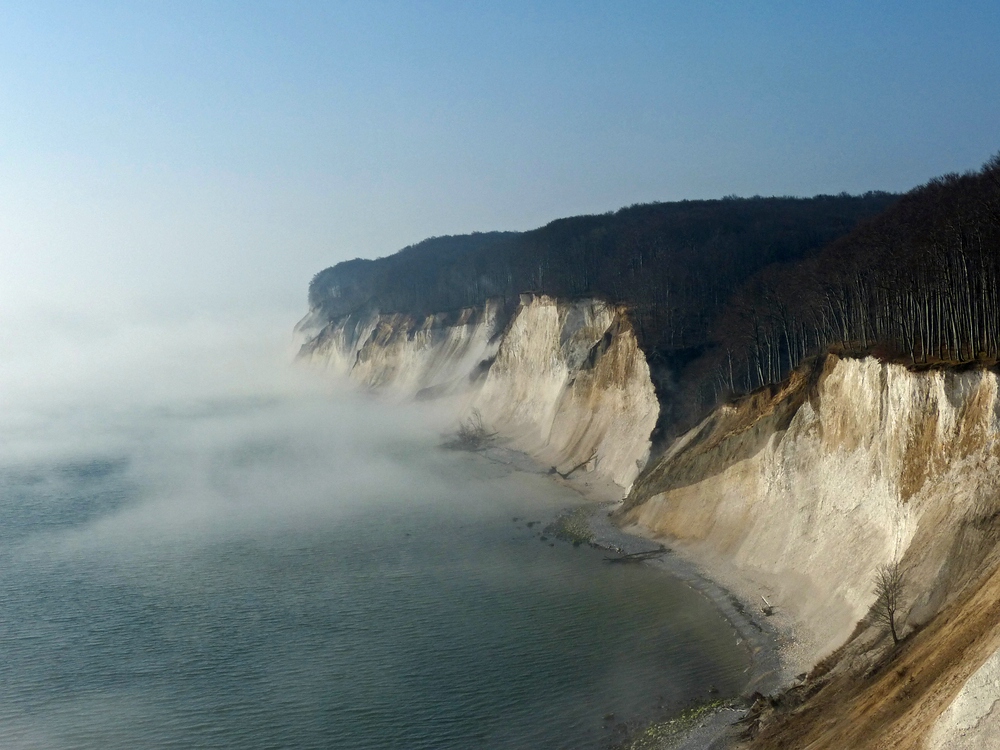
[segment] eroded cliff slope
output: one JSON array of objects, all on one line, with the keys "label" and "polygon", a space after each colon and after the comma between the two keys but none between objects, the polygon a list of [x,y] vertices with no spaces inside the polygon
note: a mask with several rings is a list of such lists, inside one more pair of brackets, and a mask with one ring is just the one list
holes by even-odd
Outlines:
[{"label": "eroded cliff slope", "polygon": [[[871,358],[843,360],[831,355],[806,363],[781,385],[765,389],[719,409],[679,440],[636,483],[619,513],[621,522],[666,539],[704,560],[723,559],[811,635],[800,658],[808,665],[838,649],[802,688],[809,700],[759,735],[760,747],[929,747],[979,746],[1000,690],[992,683],[1000,638],[1000,608],[991,597],[1000,531],[1000,386],[995,372],[979,369],[916,372]],[[904,644],[895,650],[882,629],[869,623],[873,573],[880,564],[899,559],[908,580],[903,602]]]},{"label": "eroded cliff slope", "polygon": [[[308,317],[300,326],[303,359],[367,386],[403,398],[443,398],[459,420],[474,409],[509,444],[564,472],[580,466],[631,490],[616,517],[634,531],[667,540],[724,580],[727,571],[769,599],[800,636],[794,656],[809,679],[789,693],[791,708],[762,721],[755,747],[987,747],[998,722],[1000,643],[1000,382],[993,370],[977,368],[917,371],[871,358],[820,357],[806,362],[785,381],[717,409],[643,471],[659,409],[644,356],[623,310],[595,299],[567,302],[525,294],[513,315],[504,315],[498,304],[423,317],[362,311],[327,322]],[[873,573],[880,564],[899,560],[908,581],[901,618],[904,642],[896,649],[870,617]]]},{"label": "eroded cliff slope", "polygon": [[522,295],[521,304],[507,321],[497,303],[421,318],[403,314],[353,313],[323,324],[316,316],[307,316],[298,328],[305,341],[300,356],[311,363],[375,389],[413,398],[449,397],[458,419],[476,409],[509,445],[565,472],[580,466],[627,489],[645,463],[659,409],[646,361],[627,317],[621,309],[598,300],[559,301],[542,295]]}]

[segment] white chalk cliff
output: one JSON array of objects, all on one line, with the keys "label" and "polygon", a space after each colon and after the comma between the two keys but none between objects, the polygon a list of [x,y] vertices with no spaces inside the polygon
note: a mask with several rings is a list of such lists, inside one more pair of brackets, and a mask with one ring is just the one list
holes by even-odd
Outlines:
[{"label": "white chalk cliff", "polygon": [[[955,619],[955,628],[927,628],[912,645],[913,671],[938,669],[934,689],[875,737],[847,740],[840,729],[814,747],[993,747],[1000,617],[973,620],[962,612],[970,596],[983,593],[996,567],[1000,525],[1000,389],[996,373],[986,370],[916,372],[872,359],[840,359],[831,355],[800,369],[786,382],[720,408],[678,441],[635,485],[619,516],[645,533],[670,539],[704,559],[725,559],[816,636],[804,658],[810,665],[854,637],[860,653],[869,653],[882,632],[878,627],[859,627],[873,602],[872,574],[880,564],[900,559],[908,581],[902,616],[906,630]],[[879,705],[873,689],[869,708]]]},{"label": "white chalk cliff", "polygon": [[[527,294],[509,321],[495,305],[424,318],[368,312],[325,321],[314,314],[300,324],[303,359],[374,388],[408,398],[449,397],[467,414],[473,408],[513,446],[565,471],[581,464],[630,491],[618,515],[619,522],[702,560],[719,560],[771,597],[783,612],[813,635],[799,656],[809,665],[849,643],[855,644],[855,663],[885,640],[878,627],[865,624],[873,600],[872,573],[880,564],[899,559],[909,580],[903,611],[904,634],[920,629],[913,646],[913,671],[938,669],[927,680],[936,687],[907,702],[876,737],[858,738],[856,747],[993,747],[1000,695],[1000,604],[969,617],[967,608],[994,589],[1000,595],[1000,407],[1000,383],[994,371],[978,368],[919,372],[873,359],[843,359],[830,355],[802,365],[787,381],[718,408],[644,470],[659,409],[645,359],[625,311],[597,300],[563,301]],[[814,746],[837,748],[841,738],[833,733]]]},{"label": "white chalk cliff", "polygon": [[563,302],[541,295],[522,295],[521,303],[503,329],[497,304],[418,319],[407,315],[372,312],[345,316],[325,324],[312,313],[297,328],[305,340],[300,356],[318,366],[353,379],[366,386],[406,397],[423,398],[449,396],[461,404],[459,416],[477,408],[488,427],[499,432],[509,445],[565,472],[579,465],[628,489],[646,461],[659,409],[646,362],[625,312],[598,300]]}]

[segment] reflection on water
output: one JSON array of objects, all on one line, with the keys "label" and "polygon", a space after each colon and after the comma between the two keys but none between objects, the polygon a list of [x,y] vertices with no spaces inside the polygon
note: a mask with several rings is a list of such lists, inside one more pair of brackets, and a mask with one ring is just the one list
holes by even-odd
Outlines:
[{"label": "reflection on water", "polygon": [[525,520],[545,520],[577,499],[540,476],[517,474],[476,457],[436,450],[422,431],[373,406],[291,397],[150,410],[116,424],[118,440],[101,440],[101,454],[9,462],[0,475],[0,657],[0,743],[6,748],[605,748],[612,735],[604,716],[614,712],[617,722],[708,696],[710,686],[730,695],[741,688],[746,659],[731,630],[698,595],[650,568],[604,565],[600,551],[541,540]]}]

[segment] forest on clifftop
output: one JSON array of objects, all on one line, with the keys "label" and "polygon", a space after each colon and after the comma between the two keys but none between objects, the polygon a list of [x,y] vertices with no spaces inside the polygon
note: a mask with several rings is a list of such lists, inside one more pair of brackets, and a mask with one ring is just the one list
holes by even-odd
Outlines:
[{"label": "forest on clifftop", "polygon": [[901,196],[880,192],[807,198],[733,198],[636,205],[606,214],[560,219],[528,232],[498,232],[431,238],[384,258],[343,262],[316,274],[309,288],[309,305],[331,320],[363,309],[424,315],[480,305],[488,299],[502,299],[508,313],[514,310],[520,293],[530,291],[565,299],[598,298],[626,308],[646,354],[662,406],[660,438],[687,426],[720,401],[780,380],[804,358],[832,350],[851,355],[870,354],[916,366],[977,362],[994,364],[1000,357],[1000,155],[976,172],[939,177]]}]

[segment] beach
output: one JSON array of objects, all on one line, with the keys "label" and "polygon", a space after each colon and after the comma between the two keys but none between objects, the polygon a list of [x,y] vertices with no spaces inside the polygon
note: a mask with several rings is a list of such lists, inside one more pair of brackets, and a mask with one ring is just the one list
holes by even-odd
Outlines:
[{"label": "beach", "polygon": [[768,595],[760,584],[721,560],[710,558],[693,545],[684,545],[642,536],[636,528],[622,529],[610,517],[623,501],[623,489],[609,481],[600,481],[584,471],[565,477],[539,464],[526,454],[493,445],[481,453],[490,460],[507,465],[516,470],[549,475],[553,482],[573,490],[589,502],[582,507],[569,510],[553,525],[568,525],[571,529],[569,536],[607,550],[611,559],[646,552],[653,552],[666,545],[665,553],[632,564],[648,565],[669,574],[706,598],[733,628],[733,636],[739,646],[746,649],[749,662],[745,686],[738,699],[718,702],[693,708],[693,717],[684,715],[662,721],[653,716],[643,730],[632,732],[629,739],[616,747],[655,750],[725,750],[736,743],[742,727],[735,724],[746,715],[755,694],[770,695],[793,683],[805,669],[800,642],[811,638],[789,612],[777,606],[769,617],[763,613],[761,594]]}]

